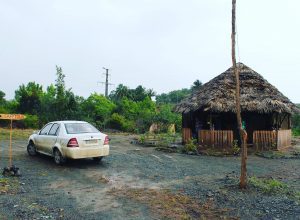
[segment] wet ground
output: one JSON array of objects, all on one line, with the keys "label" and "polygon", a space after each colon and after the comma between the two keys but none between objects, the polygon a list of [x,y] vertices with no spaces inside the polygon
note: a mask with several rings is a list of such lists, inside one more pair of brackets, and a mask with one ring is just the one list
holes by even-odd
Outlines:
[{"label": "wet ground", "polygon": [[[91,160],[81,160],[71,161],[63,166],[56,166],[51,157],[39,155],[35,157],[28,157],[26,150],[26,140],[14,141],[13,150],[13,163],[21,169],[22,177],[10,177],[9,181],[0,193],[0,219],[151,219],[172,218],[218,219],[222,218],[247,219],[300,219],[300,206],[295,199],[283,194],[265,194],[250,187],[246,190],[239,190],[237,186],[241,160],[237,157],[223,157],[197,156],[160,152],[151,147],[144,147],[130,144],[131,136],[112,135],[111,152],[100,164],[96,164]],[[283,182],[295,191],[300,191],[300,159],[268,159],[250,155],[248,159],[248,175],[267,178],[274,178]],[[3,168],[8,162],[8,142],[2,140],[0,144],[1,148],[0,163]]]}]

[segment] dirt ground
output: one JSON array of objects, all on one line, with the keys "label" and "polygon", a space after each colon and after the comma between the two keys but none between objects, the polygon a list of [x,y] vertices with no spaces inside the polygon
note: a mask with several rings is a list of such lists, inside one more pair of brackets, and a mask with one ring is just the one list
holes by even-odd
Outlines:
[{"label": "dirt ground", "polygon": [[[96,164],[91,160],[82,160],[70,161],[64,166],[56,166],[51,157],[39,155],[35,157],[28,157],[26,150],[26,140],[13,141],[13,154],[14,164],[21,169],[22,177],[1,178],[7,182],[0,183],[0,219],[169,219],[300,219],[300,208],[299,201],[286,194],[266,194],[251,187],[245,190],[239,190],[237,186],[240,167],[240,157],[222,157],[198,156],[160,152],[151,147],[145,147],[129,144],[133,136],[112,135],[110,156],[104,158],[100,164]],[[288,185],[290,189],[300,192],[300,159],[268,159],[250,155],[248,159],[248,175],[252,176],[278,179]],[[8,141],[1,140],[0,162],[1,168],[8,164]]]}]

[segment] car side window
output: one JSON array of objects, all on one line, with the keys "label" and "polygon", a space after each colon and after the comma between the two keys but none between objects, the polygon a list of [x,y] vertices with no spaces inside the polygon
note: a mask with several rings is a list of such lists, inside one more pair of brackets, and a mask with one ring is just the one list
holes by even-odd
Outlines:
[{"label": "car side window", "polygon": [[59,128],[59,124],[55,124],[57,123],[53,124],[53,125],[50,130],[48,134],[49,135],[56,136],[58,132]]},{"label": "car side window", "polygon": [[47,124],[40,132],[39,134],[42,135],[47,135],[50,129],[53,124],[51,123],[52,124]]}]

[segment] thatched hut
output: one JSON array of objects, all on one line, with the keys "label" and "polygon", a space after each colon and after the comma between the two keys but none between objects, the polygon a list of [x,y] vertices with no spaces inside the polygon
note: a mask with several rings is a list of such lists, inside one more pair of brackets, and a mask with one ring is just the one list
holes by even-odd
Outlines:
[{"label": "thatched hut", "polygon": [[[182,113],[183,119],[182,125],[183,129],[183,143],[192,137],[197,138],[200,145],[219,147],[231,147],[234,140],[238,139],[238,135],[235,112],[235,80],[232,67],[203,85],[200,89],[185,99],[175,107],[175,111]],[[291,143],[291,115],[295,112],[299,112],[299,109],[285,96],[259,74],[244,64],[238,62],[237,67],[239,68],[241,92],[241,106],[243,126],[246,130],[248,135],[248,145],[254,145],[258,149],[280,148],[289,146]]]}]

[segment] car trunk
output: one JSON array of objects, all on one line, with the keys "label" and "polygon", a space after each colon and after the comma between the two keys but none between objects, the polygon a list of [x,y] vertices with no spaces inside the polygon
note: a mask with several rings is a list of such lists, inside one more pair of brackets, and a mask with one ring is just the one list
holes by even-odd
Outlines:
[{"label": "car trunk", "polygon": [[98,133],[90,133],[88,134],[74,134],[74,136],[76,136],[77,141],[79,145],[79,147],[84,148],[93,147],[97,146],[102,147],[104,142],[105,136],[105,135]]}]

